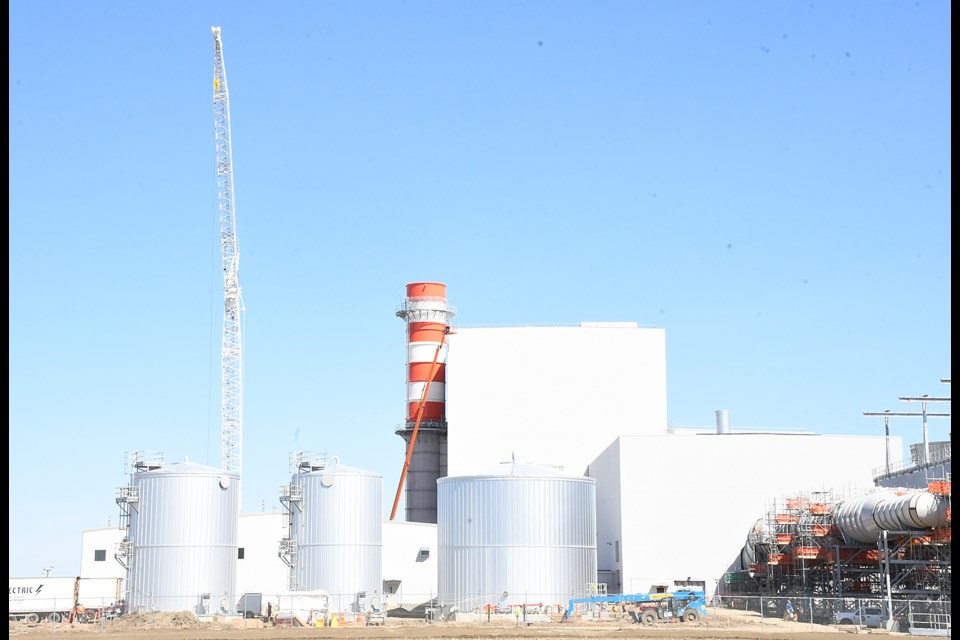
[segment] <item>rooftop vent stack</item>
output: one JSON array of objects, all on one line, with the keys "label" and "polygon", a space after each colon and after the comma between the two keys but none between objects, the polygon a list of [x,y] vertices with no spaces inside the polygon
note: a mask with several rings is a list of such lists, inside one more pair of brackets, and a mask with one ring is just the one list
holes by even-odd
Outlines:
[{"label": "rooftop vent stack", "polygon": [[[416,436],[405,481],[405,519],[409,522],[437,523],[437,479],[446,476],[447,458],[447,425],[445,415],[445,369],[447,350],[445,337],[455,310],[447,304],[445,284],[430,282],[418,282],[407,284],[405,304],[395,312],[407,324],[407,370],[406,417],[404,426],[396,431],[407,443],[408,449],[416,429]],[[417,416],[422,400],[423,408],[418,427]]]},{"label": "rooftop vent stack", "polygon": [[718,434],[726,434],[730,433],[729,420],[729,412],[725,408],[720,410],[716,410],[716,428]]}]

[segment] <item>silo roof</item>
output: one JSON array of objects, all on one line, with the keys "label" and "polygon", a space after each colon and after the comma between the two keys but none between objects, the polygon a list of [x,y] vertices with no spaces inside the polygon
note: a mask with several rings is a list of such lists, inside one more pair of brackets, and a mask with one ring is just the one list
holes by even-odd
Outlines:
[{"label": "silo roof", "polygon": [[[595,480],[586,476],[571,474],[552,467],[514,461],[500,463],[486,470],[458,477],[499,477],[508,478],[512,477],[523,478],[537,478]],[[446,478],[440,478],[440,482]]]},{"label": "silo roof", "polygon": [[300,472],[305,473],[319,474],[330,473],[338,475],[358,475],[382,477],[381,474],[341,464],[338,460],[330,461],[320,459],[318,460],[305,460]]},{"label": "silo roof", "polygon": [[170,474],[207,475],[214,474],[221,475],[238,476],[236,472],[231,472],[215,467],[209,466],[187,461],[182,462],[164,463],[158,468],[145,471],[142,473],[163,474]]},{"label": "silo roof", "polygon": [[360,475],[381,476],[381,474],[371,471],[361,469],[341,464],[339,462],[329,467],[329,468],[333,473],[348,475]]}]

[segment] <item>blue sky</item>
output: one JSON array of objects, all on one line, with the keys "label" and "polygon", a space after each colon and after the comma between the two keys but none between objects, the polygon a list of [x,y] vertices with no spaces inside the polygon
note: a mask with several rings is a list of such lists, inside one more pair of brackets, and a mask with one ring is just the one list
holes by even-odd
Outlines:
[{"label": "blue sky", "polygon": [[[125,452],[163,451],[167,460],[219,465],[220,341],[222,307],[212,94],[214,25],[221,26],[230,95],[240,280],[246,305],[243,513],[276,508],[292,450],[323,451],[384,477],[384,518],[388,517],[406,451],[394,430],[405,418],[404,325],[394,314],[409,281],[444,281],[460,326],[629,320],[666,329],[669,421],[677,426],[713,426],[715,409],[729,409],[731,426],[882,435],[883,423],[863,411],[920,409],[897,400],[903,395],[949,395],[950,359],[950,3],[941,1],[831,2],[568,1],[482,2],[16,2],[10,8],[10,575],[76,575],[80,565],[80,531],[117,523],[116,488],[126,483]],[[900,418],[890,428],[907,443],[921,439],[920,419]],[[948,439],[949,420],[933,420],[930,439]]]}]

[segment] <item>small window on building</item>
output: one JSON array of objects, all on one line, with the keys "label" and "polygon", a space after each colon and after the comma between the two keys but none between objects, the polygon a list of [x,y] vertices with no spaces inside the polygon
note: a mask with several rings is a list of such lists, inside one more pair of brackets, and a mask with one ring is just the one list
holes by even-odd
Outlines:
[{"label": "small window on building", "polygon": [[238,549],[238,559],[240,560],[244,559],[245,555],[245,549],[241,547],[239,548]]},{"label": "small window on building", "polygon": [[94,561],[106,561],[106,550],[98,549],[94,553]]},{"label": "small window on building", "polygon": [[423,547],[418,550],[417,561],[422,562],[428,559],[430,555],[430,551],[429,548]]},{"label": "small window on building", "polygon": [[386,594],[396,594],[402,581],[398,580],[384,580],[383,585],[385,595]]}]

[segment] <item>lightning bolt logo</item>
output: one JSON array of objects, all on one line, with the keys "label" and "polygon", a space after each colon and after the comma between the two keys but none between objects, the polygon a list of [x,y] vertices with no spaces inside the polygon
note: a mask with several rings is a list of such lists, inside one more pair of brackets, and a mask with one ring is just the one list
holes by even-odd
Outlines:
[{"label": "lightning bolt logo", "polygon": [[41,583],[38,587],[35,593],[39,594],[42,589],[44,585]]}]

